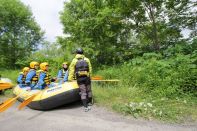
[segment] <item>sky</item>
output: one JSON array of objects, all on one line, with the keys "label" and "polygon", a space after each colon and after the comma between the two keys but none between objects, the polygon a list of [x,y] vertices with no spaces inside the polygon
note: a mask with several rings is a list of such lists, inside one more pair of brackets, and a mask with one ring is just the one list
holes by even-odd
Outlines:
[{"label": "sky", "polygon": [[34,16],[36,21],[40,26],[43,31],[45,31],[45,36],[47,41],[54,42],[55,42],[56,36],[60,36],[63,35],[63,27],[61,23],[60,24],[59,13],[62,9],[63,11],[63,4],[65,0],[21,0],[25,5],[29,6],[32,12],[33,12],[33,16]]},{"label": "sky", "polygon": [[[40,26],[43,31],[45,31],[45,36],[47,41],[51,42],[55,42],[56,36],[62,36],[63,34],[63,27],[61,23],[60,24],[59,13],[62,9],[63,11],[63,5],[65,1],[69,1],[67,0],[21,0],[25,5],[29,6],[32,11],[36,21]],[[187,38],[190,32],[189,30],[182,30],[182,33],[185,38]]]}]

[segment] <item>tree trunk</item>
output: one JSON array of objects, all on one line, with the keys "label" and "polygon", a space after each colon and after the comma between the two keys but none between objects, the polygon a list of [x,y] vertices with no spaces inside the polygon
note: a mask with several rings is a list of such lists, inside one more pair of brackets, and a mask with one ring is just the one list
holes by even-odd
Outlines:
[{"label": "tree trunk", "polygon": [[155,15],[154,8],[151,3],[149,4],[145,4],[145,5],[149,11],[148,12],[149,18],[151,19],[152,23],[152,27],[153,39],[152,37],[153,42],[153,46],[155,51],[159,51],[160,49],[160,44],[158,36],[158,32],[156,20]]}]

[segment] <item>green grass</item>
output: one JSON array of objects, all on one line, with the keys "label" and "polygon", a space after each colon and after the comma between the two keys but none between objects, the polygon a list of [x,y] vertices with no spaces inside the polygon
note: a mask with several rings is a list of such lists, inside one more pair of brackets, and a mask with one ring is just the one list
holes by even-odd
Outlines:
[{"label": "green grass", "polygon": [[161,55],[153,53],[149,53],[142,56],[143,57],[138,57],[129,62],[122,63],[121,65],[109,66],[111,67],[105,67],[105,70],[100,70],[96,72],[98,74],[102,76],[106,79],[119,79],[122,81],[118,84],[112,83],[107,85],[103,84],[94,84],[93,86],[94,94],[97,104],[103,105],[123,114],[127,115],[131,115],[136,118],[141,117],[148,119],[157,119],[163,121],[174,122],[197,121],[197,95],[196,91],[197,87],[197,71],[197,67],[196,63],[197,57],[191,57],[188,55],[179,54],[175,56],[164,58],[161,57]]},{"label": "green grass", "polygon": [[[19,74],[20,70],[12,70],[0,69],[0,74],[2,78],[10,78],[8,79],[12,80],[12,82],[14,85],[15,87],[17,79],[17,78]],[[12,89],[8,89],[4,91],[3,94],[0,94],[0,97],[5,97],[3,96],[9,97],[13,95]]]},{"label": "green grass", "polygon": [[181,98],[176,97],[178,98],[171,99],[163,97],[153,97],[149,94],[138,88],[134,86],[127,86],[122,87],[121,84],[116,84],[118,85],[113,84],[109,85],[103,85],[94,83],[93,86],[93,91],[96,104],[107,107],[120,113],[126,115],[130,115],[136,118],[142,117],[149,120],[154,119],[155,119],[172,123],[176,122],[177,123],[183,123],[189,121],[194,123],[197,119],[197,101],[196,99],[191,97],[192,96],[185,96]]},{"label": "green grass", "polygon": [[13,84],[16,84],[17,78],[19,74],[20,70],[5,70],[7,69],[3,70],[5,69],[0,69],[0,74],[2,78],[10,78],[8,79],[12,80]]}]

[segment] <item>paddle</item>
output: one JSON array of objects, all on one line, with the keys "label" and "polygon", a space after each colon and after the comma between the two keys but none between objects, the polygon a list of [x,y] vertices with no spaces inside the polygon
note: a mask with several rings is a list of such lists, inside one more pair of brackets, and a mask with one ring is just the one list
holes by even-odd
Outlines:
[{"label": "paddle", "polygon": [[[18,110],[20,110],[26,106],[30,103],[31,103],[31,102],[36,96],[40,94],[41,91],[38,92],[36,93],[31,96],[25,100],[18,106]],[[49,89],[48,88],[47,86],[44,90],[42,90],[42,92],[45,90]]]},{"label": "paddle", "polygon": [[20,110],[26,106],[30,103],[31,103],[32,100],[39,94],[41,93],[39,92],[37,93],[36,93],[32,95],[21,103],[18,107],[18,110]]},{"label": "paddle", "polygon": [[8,99],[1,103],[0,106],[1,108],[3,104],[6,103],[12,99],[13,98],[8,98]]},{"label": "paddle", "polygon": [[0,112],[3,112],[13,105],[19,96],[19,95],[13,98],[10,98],[5,101],[4,101],[2,105],[0,105]]},{"label": "paddle", "polygon": [[23,92],[16,96],[17,97],[11,98],[10,98],[4,101],[0,106],[0,112],[1,112],[5,111],[15,103],[17,99],[18,98],[24,93],[26,93],[26,91],[23,91]]},{"label": "paddle", "polygon": [[101,76],[95,76],[91,77],[91,80],[103,80],[103,77]]}]

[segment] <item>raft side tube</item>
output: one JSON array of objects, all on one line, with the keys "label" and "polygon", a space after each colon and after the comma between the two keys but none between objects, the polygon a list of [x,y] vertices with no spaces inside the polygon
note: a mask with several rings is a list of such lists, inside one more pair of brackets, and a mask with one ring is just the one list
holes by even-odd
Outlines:
[{"label": "raft side tube", "polygon": [[[51,97],[49,97],[45,99],[37,101],[33,101],[27,106],[30,107],[31,109],[40,110],[49,110],[63,105],[68,104],[73,102],[78,101],[80,100],[79,89],[79,88],[71,90],[70,90]],[[17,99],[20,101],[25,101],[21,98]]]}]

